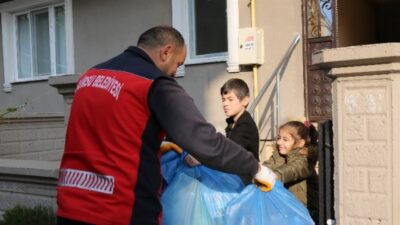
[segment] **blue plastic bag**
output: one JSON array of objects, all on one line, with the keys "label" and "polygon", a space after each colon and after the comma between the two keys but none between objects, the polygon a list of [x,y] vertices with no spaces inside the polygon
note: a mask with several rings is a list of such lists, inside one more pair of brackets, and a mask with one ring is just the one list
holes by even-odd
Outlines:
[{"label": "blue plastic bag", "polygon": [[280,181],[277,181],[273,189],[269,192],[264,192],[262,191],[254,185],[249,185],[233,200],[227,204],[224,220],[226,225],[315,225],[306,207],[291,193],[286,189]]},{"label": "blue plastic bag", "polygon": [[179,165],[182,161],[182,158],[183,156],[175,151],[169,151],[164,153],[163,153],[160,159],[161,163],[161,167],[162,175],[167,184],[171,182],[171,181],[175,175]]},{"label": "blue plastic bag", "polygon": [[237,196],[243,190],[244,186],[242,182],[238,176],[210,169],[204,166],[188,167],[181,159],[175,174],[163,193],[161,199],[163,210],[163,225],[224,225],[223,218],[225,210],[226,204]]}]

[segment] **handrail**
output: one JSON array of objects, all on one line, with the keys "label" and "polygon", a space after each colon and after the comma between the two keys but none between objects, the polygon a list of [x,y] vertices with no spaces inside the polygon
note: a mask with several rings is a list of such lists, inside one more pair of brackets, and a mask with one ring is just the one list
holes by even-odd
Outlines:
[{"label": "handrail", "polygon": [[[254,115],[254,112],[262,97],[265,95],[266,91],[269,87],[274,79],[276,79],[276,83],[274,88],[272,89],[272,93],[275,93],[276,102],[275,107],[275,111],[272,111],[271,117],[273,121],[273,123],[271,127],[270,132],[267,132],[267,137],[269,133],[272,135],[276,135],[276,131],[278,130],[278,126],[280,114],[280,80],[288,64],[290,58],[295,48],[300,40],[300,34],[298,33],[293,40],[282,59],[269,78],[265,83],[254,100],[250,106],[248,110],[251,115]],[[271,95],[267,103],[269,106],[273,101],[273,96]],[[264,145],[260,151],[260,155],[264,149],[266,142],[264,142]],[[257,124],[259,127],[260,129],[260,124]],[[258,120],[257,123],[261,123]],[[266,137],[265,141],[268,139]]]},{"label": "handrail", "polygon": [[[248,110],[250,114],[254,114],[255,109],[264,95],[266,91],[270,85],[272,83],[273,79],[278,77],[281,78],[282,75],[285,70],[289,60],[295,48],[299,42],[300,40],[300,34],[297,34],[278,65],[268,80],[267,80],[250,106]],[[279,90],[277,90],[277,93],[279,93]],[[277,81],[280,80],[280,79],[277,79]]]}]

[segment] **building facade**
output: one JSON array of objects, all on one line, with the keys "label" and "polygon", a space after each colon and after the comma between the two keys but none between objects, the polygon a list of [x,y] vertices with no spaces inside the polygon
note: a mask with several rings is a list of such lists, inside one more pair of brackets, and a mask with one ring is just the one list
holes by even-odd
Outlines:
[{"label": "building facade", "polygon": [[[277,125],[291,119],[309,120],[316,122],[334,119],[335,110],[333,100],[335,76],[329,74],[331,67],[321,62],[313,64],[313,57],[324,50],[400,41],[400,31],[394,28],[400,21],[400,4],[395,0],[305,0],[299,1],[279,0],[217,0],[207,1],[185,0],[149,0],[145,1],[129,0],[84,0],[0,0],[1,22],[0,53],[0,159],[16,160],[58,161],[62,153],[66,122],[76,80],[87,69],[118,54],[131,45],[135,45],[138,37],[144,30],[156,25],[164,24],[173,26],[182,32],[188,46],[188,55],[184,66],[180,67],[176,79],[189,93],[207,120],[223,132],[225,119],[221,105],[219,89],[225,81],[231,78],[243,78],[251,88],[251,99],[263,94],[253,114],[260,130],[261,146],[265,158],[268,153],[266,141],[275,139]],[[338,59],[335,65],[351,66],[355,59],[349,61]],[[383,57],[373,57],[368,63],[379,63]],[[12,207],[12,202],[3,207],[0,202],[0,211]],[[13,190],[3,188],[0,197],[5,195]],[[341,220],[345,224],[354,224],[346,221],[364,221],[364,220]],[[54,163],[52,168],[38,168],[52,171],[58,164]],[[263,93],[263,88],[268,81],[272,82]],[[392,225],[395,219],[382,219]],[[293,48],[290,55],[285,55],[292,44]],[[296,37],[300,37],[298,44],[294,44]],[[370,221],[380,221],[374,217]],[[24,168],[30,164],[23,163]],[[335,199],[335,204],[341,202]]]}]

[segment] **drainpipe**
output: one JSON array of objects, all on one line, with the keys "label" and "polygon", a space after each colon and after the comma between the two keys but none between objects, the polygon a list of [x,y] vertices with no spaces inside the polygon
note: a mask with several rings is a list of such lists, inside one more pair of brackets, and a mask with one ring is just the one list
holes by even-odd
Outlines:
[{"label": "drainpipe", "polygon": [[[253,66],[253,78],[254,98],[256,98],[257,97],[259,92],[258,87],[258,66],[259,65],[255,64]],[[251,27],[254,28],[256,27],[256,13],[255,0],[251,0],[250,2],[251,14]],[[259,107],[257,106],[255,110],[254,116],[254,120],[256,121],[257,128],[259,125]]]}]

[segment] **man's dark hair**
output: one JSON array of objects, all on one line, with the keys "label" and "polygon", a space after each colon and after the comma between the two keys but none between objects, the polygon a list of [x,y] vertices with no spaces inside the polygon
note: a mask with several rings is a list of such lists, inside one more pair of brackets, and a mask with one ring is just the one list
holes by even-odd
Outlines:
[{"label": "man's dark hair", "polygon": [[138,38],[137,46],[147,48],[155,48],[163,46],[167,44],[172,44],[176,46],[178,48],[182,48],[185,44],[184,39],[179,31],[178,31],[174,28],[170,26],[158,26],[151,28],[140,35],[139,40]]},{"label": "man's dark hair", "polygon": [[222,86],[220,91],[221,95],[227,94],[230,91],[234,91],[239,100],[243,100],[246,96],[248,97],[250,96],[249,91],[248,85],[241,79],[237,78],[233,78],[229,80]]}]

